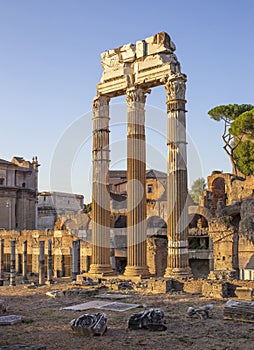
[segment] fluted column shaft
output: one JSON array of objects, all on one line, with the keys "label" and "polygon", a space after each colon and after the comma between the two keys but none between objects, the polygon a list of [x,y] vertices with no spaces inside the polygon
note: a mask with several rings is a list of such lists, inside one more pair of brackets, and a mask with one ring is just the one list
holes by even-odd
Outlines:
[{"label": "fluted column shaft", "polygon": [[188,229],[187,206],[187,166],[186,143],[186,135],[185,106],[186,102],[185,97],[185,91],[186,75],[178,73],[170,77],[165,86],[167,94],[168,131],[168,184],[167,188],[168,214],[167,230],[168,242],[168,259],[165,277],[174,276],[183,276],[191,274],[188,255]]},{"label": "fluted column shaft", "polygon": [[149,275],[146,259],[146,160],[145,127],[145,109],[144,109],[146,97],[145,94],[147,92],[139,88],[131,88],[127,90],[128,118],[127,149],[127,264],[124,275],[129,276],[138,276],[145,277]]},{"label": "fluted column shaft", "polygon": [[97,95],[93,102],[93,145],[92,156],[93,162],[92,207],[92,263],[90,267],[89,273],[94,274],[108,274],[112,273],[112,268],[110,262],[110,199],[108,187],[109,167],[110,158],[109,155],[110,152],[109,147],[109,97]]}]

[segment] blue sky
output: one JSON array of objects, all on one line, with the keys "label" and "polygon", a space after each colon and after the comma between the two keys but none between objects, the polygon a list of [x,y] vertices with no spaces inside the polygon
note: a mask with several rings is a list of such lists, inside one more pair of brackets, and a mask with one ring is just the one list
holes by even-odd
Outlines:
[{"label": "blue sky", "polygon": [[[254,47],[253,43],[254,25],[253,17],[254,2],[250,0],[222,0],[204,1],[198,0],[112,1],[18,0],[0,0],[0,73],[1,158],[9,160],[16,155],[29,159],[37,155],[41,164],[39,179],[39,190],[71,191],[85,194],[85,202],[90,200],[91,172],[91,107],[102,72],[100,61],[100,52],[143,39],[162,31],[166,31],[176,45],[176,54],[181,64],[183,72],[187,74],[187,126],[188,138],[189,186],[197,177],[206,176],[214,169],[230,172],[230,163],[222,148],[221,136],[222,125],[209,119],[208,110],[217,105],[232,103],[254,103],[253,93],[254,71],[253,67]],[[158,137],[161,131],[165,132],[165,93],[163,88],[155,88],[147,100],[148,122],[147,138],[148,142],[148,167],[166,171],[166,157],[165,136]],[[119,126],[118,119],[125,120],[124,98],[112,99],[112,130],[111,134],[112,150],[112,167],[119,168],[125,165],[125,126]],[[159,109],[159,124],[154,134],[153,117]],[[71,147],[73,156],[70,164],[66,159],[66,154]],[[56,173],[55,168],[62,169]]]}]

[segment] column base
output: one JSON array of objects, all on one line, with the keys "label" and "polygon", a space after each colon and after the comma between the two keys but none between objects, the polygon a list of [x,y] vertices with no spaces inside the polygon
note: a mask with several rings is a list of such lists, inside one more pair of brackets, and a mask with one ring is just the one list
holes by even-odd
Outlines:
[{"label": "column base", "polygon": [[87,274],[95,276],[96,275],[100,275],[101,277],[106,276],[116,275],[110,264],[92,264],[91,263],[90,268]]},{"label": "column base", "polygon": [[170,268],[168,267],[165,272],[164,277],[167,278],[179,278],[192,277],[192,272],[190,267],[184,268]]},{"label": "column base", "polygon": [[148,278],[150,277],[150,273],[148,267],[146,266],[126,266],[124,274],[125,277],[133,277]]}]

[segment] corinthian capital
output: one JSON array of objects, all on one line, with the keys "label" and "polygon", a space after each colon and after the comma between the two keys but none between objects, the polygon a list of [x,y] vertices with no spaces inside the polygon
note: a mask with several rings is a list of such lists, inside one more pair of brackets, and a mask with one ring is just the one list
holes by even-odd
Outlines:
[{"label": "corinthian capital", "polygon": [[102,108],[103,107],[108,107],[109,102],[110,98],[106,96],[98,95],[97,94],[93,100],[93,112],[95,112]]},{"label": "corinthian capital", "polygon": [[185,100],[186,85],[186,81],[187,81],[186,75],[179,73],[178,73],[170,77],[169,78],[165,85],[165,87],[167,95],[167,101],[179,99],[180,100]]},{"label": "corinthian capital", "polygon": [[126,100],[128,104],[131,104],[135,102],[141,103],[145,104],[146,100],[146,94],[151,92],[147,88],[147,90],[140,88],[133,87],[128,89],[127,88],[126,95]]}]

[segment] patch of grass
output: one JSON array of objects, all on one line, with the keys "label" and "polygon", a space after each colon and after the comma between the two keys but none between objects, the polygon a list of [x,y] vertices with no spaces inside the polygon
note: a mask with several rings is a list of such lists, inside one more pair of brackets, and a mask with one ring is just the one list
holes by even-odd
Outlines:
[{"label": "patch of grass", "polygon": [[33,323],[35,321],[32,319],[24,319],[22,322],[22,323],[29,324]]},{"label": "patch of grass", "polygon": [[0,346],[5,346],[9,344],[8,341],[0,341]]},{"label": "patch of grass", "polygon": [[40,315],[43,316],[48,316],[52,314],[52,311],[50,310],[47,310],[40,312]]}]

